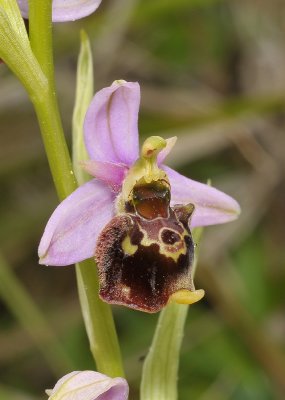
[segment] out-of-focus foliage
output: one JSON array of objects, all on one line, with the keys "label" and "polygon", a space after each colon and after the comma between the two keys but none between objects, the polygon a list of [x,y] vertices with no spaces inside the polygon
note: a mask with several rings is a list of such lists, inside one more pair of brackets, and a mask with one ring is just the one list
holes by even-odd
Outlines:
[{"label": "out-of-focus foliage", "polygon": [[[285,282],[284,212],[285,86],[285,3],[279,0],[266,1],[242,0],[181,0],[173,1],[105,0],[97,13],[83,20],[55,26],[55,52],[61,108],[68,137],[70,132],[80,28],[85,28],[93,41],[95,84],[97,90],[117,79],[139,80],[142,88],[142,110],[140,118],[140,129],[143,136],[155,133],[166,137],[177,135],[179,139],[175,149],[169,158],[169,163],[193,178],[204,181],[208,179],[240,201],[243,212],[239,220],[226,226],[207,228],[201,249],[196,286],[205,288],[207,292],[204,300],[190,309],[182,352],[179,386],[181,400],[264,400],[284,398],[285,386],[285,312],[284,286]],[[2,297],[0,329],[0,399],[19,400],[44,398],[43,388],[53,387],[58,377],[74,369],[94,369],[79,309],[73,268],[47,268],[37,265],[37,245],[47,219],[57,202],[33,111],[23,90],[5,66],[0,65],[1,92],[0,101],[1,136],[0,163],[0,248],[4,258],[29,297],[33,298],[49,323],[54,335],[47,335],[39,328],[37,319],[33,321],[38,341],[28,334]],[[137,399],[142,362],[151,340],[157,317],[117,307],[114,311],[125,358],[132,399]],[[59,340],[67,363],[56,362],[53,369],[43,350]],[[11,294],[16,287],[14,280],[7,290]]]}]

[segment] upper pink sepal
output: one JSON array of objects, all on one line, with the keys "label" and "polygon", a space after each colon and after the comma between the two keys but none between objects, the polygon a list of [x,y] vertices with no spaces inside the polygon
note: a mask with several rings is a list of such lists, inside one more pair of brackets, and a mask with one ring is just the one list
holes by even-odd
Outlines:
[{"label": "upper pink sepal", "polygon": [[99,161],[115,163],[121,163],[129,166],[135,162],[139,154],[138,127],[138,115],[140,100],[140,88],[138,82],[115,81],[111,86],[103,89],[96,93],[87,111],[84,126],[85,142],[90,158]]}]

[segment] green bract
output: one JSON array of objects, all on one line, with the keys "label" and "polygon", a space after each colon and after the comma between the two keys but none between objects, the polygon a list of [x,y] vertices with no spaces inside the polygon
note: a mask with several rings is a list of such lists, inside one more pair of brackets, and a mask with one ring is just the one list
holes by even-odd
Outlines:
[{"label": "green bract", "polygon": [[41,69],[37,60],[32,51],[24,23],[18,8],[16,0],[0,0],[0,56],[19,79],[22,83],[33,100],[33,98],[36,94],[47,90],[47,80]]}]

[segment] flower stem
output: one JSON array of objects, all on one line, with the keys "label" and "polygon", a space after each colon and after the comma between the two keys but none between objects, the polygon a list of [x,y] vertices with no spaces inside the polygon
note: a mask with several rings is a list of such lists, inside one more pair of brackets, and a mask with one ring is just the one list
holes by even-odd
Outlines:
[{"label": "flower stem", "polygon": [[59,198],[62,200],[75,190],[77,185],[72,169],[72,165],[64,135],[55,91],[54,74],[52,44],[52,24],[51,19],[52,15],[52,0],[41,0],[33,1],[29,1],[29,17],[30,39],[32,50],[48,80],[48,86],[46,92],[38,92],[32,99],[39,122],[46,151],[51,171]]},{"label": "flower stem", "polygon": [[123,377],[124,375],[119,345],[116,334],[115,327],[110,306],[100,300],[98,295],[99,289],[97,268],[93,260],[89,259],[76,265],[76,273],[81,306],[87,332],[90,344],[90,349],[96,361],[97,370],[111,377]]},{"label": "flower stem", "polygon": [[[35,108],[41,131],[52,175],[58,195],[61,200],[65,198],[77,188],[76,180],[73,172],[71,160],[65,139],[56,96],[54,80],[54,72],[52,50],[51,0],[29,1],[30,7],[30,33],[32,49],[48,79],[48,90],[43,92],[39,90],[30,96]],[[94,261],[88,260],[78,264],[76,269],[77,273],[81,304],[84,304],[83,312],[89,337],[91,350],[97,364],[97,370],[110,376],[123,376],[123,370],[117,336],[110,307],[98,298],[98,281]]]},{"label": "flower stem", "polygon": [[29,0],[29,34],[31,47],[38,61],[41,66],[42,70],[48,79],[50,86],[54,84],[53,52],[52,49],[52,0]]},{"label": "flower stem", "polygon": [[57,105],[53,95],[49,89],[47,93],[41,93],[32,99],[39,123],[51,172],[58,195],[61,201],[62,200],[75,190],[77,186],[76,180],[72,169],[72,165],[67,145],[65,139]]}]

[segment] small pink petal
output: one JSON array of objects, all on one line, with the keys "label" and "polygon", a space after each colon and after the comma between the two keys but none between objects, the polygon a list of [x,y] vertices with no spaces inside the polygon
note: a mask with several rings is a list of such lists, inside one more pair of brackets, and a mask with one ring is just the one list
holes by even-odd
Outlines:
[{"label": "small pink petal", "polygon": [[164,162],[165,158],[166,158],[173,148],[177,140],[177,136],[166,139],[167,144],[165,148],[159,153],[157,159],[158,165],[159,165]]},{"label": "small pink petal", "polygon": [[181,175],[168,167],[162,166],[168,175],[171,187],[171,205],[192,203],[196,206],[191,221],[191,227],[219,224],[231,221],[236,219],[240,212],[240,206],[232,197],[208,185],[192,180]]},{"label": "small pink petal", "polygon": [[122,378],[112,378],[94,371],[74,371],[62,377],[56,384],[52,391],[48,391],[49,396],[49,400],[93,400],[127,400],[129,391],[127,381]]},{"label": "small pink petal", "polygon": [[48,222],[41,240],[38,251],[40,259],[40,264],[55,265],[59,266],[72,264],[94,256],[97,237],[103,228],[113,216],[114,212],[114,203],[115,195],[103,182],[93,179],[80,187],[76,190],[62,202],[61,202],[52,215]]},{"label": "small pink petal", "polygon": [[[53,22],[61,22],[72,21],[88,16],[96,10],[100,4],[102,0],[53,0],[53,9],[52,18]],[[24,18],[28,18],[29,14],[28,0],[17,0],[21,13]]]},{"label": "small pink petal", "polygon": [[91,160],[83,161],[80,163],[83,169],[87,171],[91,175],[101,180],[102,180],[110,186],[111,186],[114,191],[118,192],[120,189],[123,181],[125,177],[128,170],[127,166],[120,164]]},{"label": "small pink petal", "polygon": [[99,161],[121,163],[129,166],[135,162],[139,154],[138,131],[138,113],[140,101],[140,89],[139,84],[135,82],[115,81],[111,86],[103,89],[96,93],[88,109],[84,124],[85,142],[90,158]]}]

